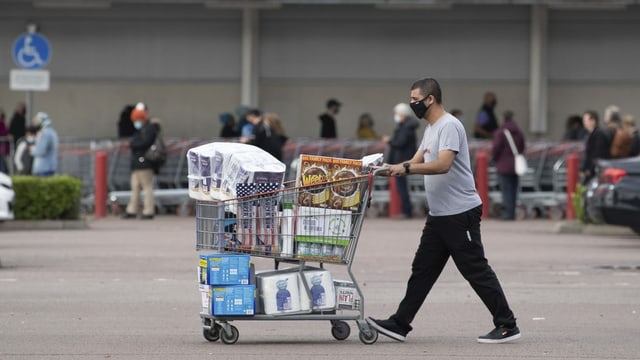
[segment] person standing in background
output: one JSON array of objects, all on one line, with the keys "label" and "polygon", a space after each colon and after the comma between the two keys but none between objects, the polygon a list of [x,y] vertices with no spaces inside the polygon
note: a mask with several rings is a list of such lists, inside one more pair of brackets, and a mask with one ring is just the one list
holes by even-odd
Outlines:
[{"label": "person standing in background", "polygon": [[480,139],[492,139],[493,133],[498,127],[497,118],[494,111],[497,104],[497,98],[494,92],[485,92],[483,100],[483,104],[477,115],[474,130],[474,137]]},{"label": "person standing in background", "polygon": [[130,118],[133,123],[136,130],[129,143],[131,154],[131,196],[124,215],[123,219],[132,219],[137,217],[138,209],[142,190],[145,194],[141,220],[150,220],[154,218],[155,213],[153,185],[153,178],[155,170],[153,164],[145,158],[145,153],[154,143],[159,131],[158,125],[150,123],[147,107],[142,103],[138,103],[131,113]]},{"label": "person standing in background", "polygon": [[586,141],[585,150],[585,155],[580,169],[582,178],[582,183],[587,184],[595,175],[595,167],[598,159],[610,159],[610,139],[603,129],[599,125],[599,120],[597,112],[589,110],[583,114],[583,124],[585,128],[589,133]]},{"label": "person standing in background", "polygon": [[40,128],[35,140],[35,144],[31,149],[31,154],[33,157],[32,174],[37,176],[46,177],[55,175],[57,171],[58,151],[58,146],[59,142],[57,133],[53,127],[52,122],[47,113],[42,112],[38,112],[33,119],[33,125]]},{"label": "person standing in background", "polygon": [[343,105],[335,99],[329,99],[326,104],[326,111],[318,117],[321,122],[321,126],[320,137],[324,139],[333,139],[337,137],[336,123],[335,116],[339,113],[340,107]]},{"label": "person standing in background", "polygon": [[357,136],[358,139],[363,139],[376,140],[381,138],[376,132],[374,128],[374,121],[370,113],[364,113],[360,115],[358,123]]},{"label": "person standing in background", "polygon": [[234,138],[239,137],[240,133],[236,131],[236,122],[234,116],[230,113],[226,112],[219,115],[219,119],[223,126],[220,132],[220,138]]},{"label": "person standing in background", "polygon": [[634,116],[630,114],[627,114],[622,117],[622,126],[623,130],[629,133],[632,138],[632,142],[630,152],[630,156],[636,156],[640,154],[640,136],[639,131],[636,125]]},{"label": "person standing in background", "polygon": [[282,159],[282,146],[283,148],[282,138],[273,132],[269,123],[265,121],[265,117],[260,109],[253,109],[247,113],[246,119],[254,126],[251,138],[241,137],[240,142],[250,144],[258,147],[269,153],[277,159],[281,161]]},{"label": "person standing in background", "polygon": [[[385,161],[386,163],[397,164],[411,159],[414,155],[417,149],[417,139],[415,131],[419,126],[419,122],[413,117],[413,113],[409,105],[405,103],[398,103],[393,110],[393,121],[397,124],[392,137],[386,136],[381,139],[388,144],[388,149]],[[396,187],[401,200],[401,204],[403,217],[408,219],[413,217],[411,198],[409,192],[407,177],[395,177]]]},{"label": "person standing in background", "polygon": [[24,136],[26,132],[26,107],[25,103],[21,101],[17,103],[15,110],[10,121],[9,128],[9,135],[13,138],[14,146],[16,145],[18,140]]},{"label": "person standing in background", "polygon": [[134,108],[134,105],[126,105],[121,111],[118,123],[118,139],[127,139],[134,135],[135,129],[131,120],[130,115]]},{"label": "person standing in background", "polygon": [[501,218],[504,220],[515,220],[516,216],[516,208],[519,178],[515,171],[515,157],[506,134],[508,131],[519,154],[525,150],[525,139],[522,132],[514,120],[512,111],[506,111],[504,114],[504,120],[502,126],[495,131],[492,140],[492,158],[495,164],[498,175],[499,185],[502,196],[502,211]]},{"label": "person standing in background", "polygon": [[10,150],[10,144],[11,142],[5,121],[5,115],[4,110],[0,107],[0,172],[8,173],[8,169]]},{"label": "person standing in background", "polygon": [[14,163],[14,170],[16,174],[21,175],[31,175],[32,173],[33,155],[32,157],[30,148],[35,144],[35,137],[37,133],[38,129],[34,126],[27,126],[26,131],[26,135],[18,140],[13,159]]}]

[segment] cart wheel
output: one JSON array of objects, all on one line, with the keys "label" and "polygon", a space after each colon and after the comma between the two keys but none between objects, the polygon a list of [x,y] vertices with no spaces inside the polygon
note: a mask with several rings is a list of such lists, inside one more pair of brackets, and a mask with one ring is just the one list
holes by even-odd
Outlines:
[{"label": "cart wheel", "polygon": [[218,324],[214,324],[211,329],[209,329],[203,328],[203,335],[205,339],[211,342],[214,342],[220,339],[220,334],[221,326]]},{"label": "cart wheel", "polygon": [[336,321],[332,322],[332,327],[331,332],[334,338],[338,340],[344,340],[348,338],[350,334],[350,327],[347,322],[341,321]]},{"label": "cart wheel", "polygon": [[230,324],[229,329],[231,330],[231,334],[229,335],[224,329],[220,329],[220,333],[222,342],[229,345],[236,343],[239,337],[239,333],[238,329],[234,326]]},{"label": "cart wheel", "polygon": [[378,333],[375,329],[370,327],[369,329],[370,335],[367,336],[364,332],[360,331],[359,336],[361,342],[367,345],[369,345],[373,344],[377,341],[378,337]]}]

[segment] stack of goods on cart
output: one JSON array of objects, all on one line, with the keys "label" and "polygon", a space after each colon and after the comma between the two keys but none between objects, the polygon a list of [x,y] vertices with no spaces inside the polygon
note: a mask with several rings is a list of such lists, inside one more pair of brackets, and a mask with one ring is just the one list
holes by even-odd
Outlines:
[{"label": "stack of goods on cart", "polygon": [[221,316],[234,315],[255,315],[255,281],[252,277],[253,271],[249,255],[239,254],[200,254],[198,273],[202,298],[202,313],[209,315]]},{"label": "stack of goods on cart", "polygon": [[359,160],[309,155],[300,155],[299,164],[296,180],[296,186],[302,187],[295,201],[295,257],[304,259],[339,262],[344,259],[344,251],[353,239],[352,224],[355,215],[364,213],[364,186],[367,180],[362,177],[370,164],[381,160],[382,154],[375,154]]},{"label": "stack of goods on cart", "polygon": [[286,165],[258,147],[246,144],[214,142],[190,149],[187,154],[189,187],[189,194],[191,198],[205,202],[197,207],[197,248],[221,251],[244,252],[263,255],[276,255],[280,253],[279,228],[277,190],[282,187],[286,169]]},{"label": "stack of goods on cart", "polygon": [[198,273],[202,303],[201,313],[212,316],[251,316],[256,314],[275,315],[285,315],[327,311],[331,312],[337,309],[348,310],[357,310],[359,306],[358,294],[352,281],[334,280],[332,274],[326,269],[306,267],[301,271],[298,267],[275,271],[256,271],[250,261],[250,256],[245,254],[200,254]]}]

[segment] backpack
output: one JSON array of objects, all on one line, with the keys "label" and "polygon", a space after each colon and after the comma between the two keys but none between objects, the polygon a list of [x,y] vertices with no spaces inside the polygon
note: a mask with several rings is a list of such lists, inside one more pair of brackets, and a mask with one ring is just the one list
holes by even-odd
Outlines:
[{"label": "backpack", "polygon": [[610,150],[610,154],[612,158],[623,158],[631,156],[631,150],[633,142],[633,135],[627,131],[620,128],[615,128],[613,131]]},{"label": "backpack", "polygon": [[155,138],[154,142],[149,149],[145,152],[144,156],[146,160],[150,162],[154,167],[160,167],[166,163],[167,157],[167,150],[161,132],[162,131],[158,131]]}]

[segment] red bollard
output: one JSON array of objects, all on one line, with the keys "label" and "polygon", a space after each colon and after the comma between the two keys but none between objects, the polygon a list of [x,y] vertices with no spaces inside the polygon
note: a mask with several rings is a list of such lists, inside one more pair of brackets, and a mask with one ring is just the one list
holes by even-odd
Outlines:
[{"label": "red bollard", "polygon": [[576,192],[577,182],[578,184],[579,159],[576,154],[573,153],[568,155],[566,160],[567,164],[567,178],[566,176],[567,184],[567,194],[566,199],[567,203],[566,210],[566,217],[571,220],[576,219],[576,212],[573,207],[572,194]]},{"label": "red bollard", "polygon": [[476,157],[476,181],[477,191],[482,201],[483,207],[483,212],[482,218],[489,218],[489,210],[488,181],[488,162],[489,164],[488,154],[483,150],[478,150]]},{"label": "red bollard", "polygon": [[393,218],[399,216],[402,212],[402,205],[400,197],[398,191],[395,177],[389,177],[389,194],[390,198],[388,208],[388,217]]},{"label": "red bollard", "polygon": [[107,212],[107,153],[103,151],[97,151],[95,157],[95,173],[94,196],[94,214],[95,218],[105,217]]}]

